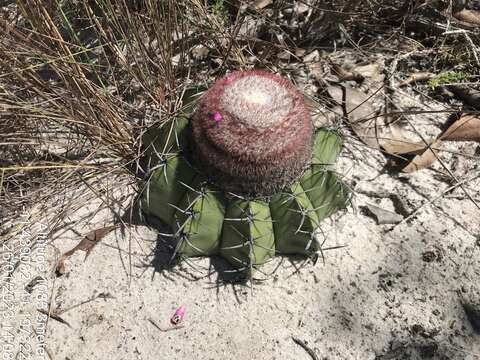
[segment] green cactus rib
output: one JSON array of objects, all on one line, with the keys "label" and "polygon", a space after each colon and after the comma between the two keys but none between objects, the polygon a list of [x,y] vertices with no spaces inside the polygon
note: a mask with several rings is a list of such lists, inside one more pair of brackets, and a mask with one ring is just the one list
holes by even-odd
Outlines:
[{"label": "green cactus rib", "polygon": [[197,174],[196,172],[182,156],[178,155],[173,155],[166,158],[152,174],[145,188],[144,195],[141,200],[141,208],[148,214],[153,215],[159,218],[167,224],[172,224],[173,218],[176,211],[176,207],[183,198],[188,188],[183,184],[188,184],[192,182]]},{"label": "green cactus rib", "polygon": [[323,165],[333,165],[338,157],[342,147],[342,140],[340,136],[333,131],[328,130],[324,129],[320,129],[316,131],[314,143],[312,158],[312,164]]},{"label": "green cactus rib", "polygon": [[142,135],[141,139],[143,151],[143,158],[148,160],[146,165],[150,168],[153,168],[159,164],[161,164],[167,155],[170,154],[177,155],[182,149],[182,145],[187,143],[187,130],[189,121],[187,115],[182,115],[174,118],[170,121],[163,123],[158,126],[152,126]]},{"label": "green cactus rib", "polygon": [[345,186],[329,168],[335,161],[341,149],[342,144],[340,136],[334,132],[321,129],[316,134],[311,166],[305,171],[302,177],[282,192],[278,192],[267,199],[245,199],[238,196],[229,196],[211,184],[193,167],[185,156],[184,146],[186,139],[185,130],[189,124],[185,117],[168,123],[155,131],[159,136],[146,138],[148,161],[154,168],[144,185],[139,204],[146,215],[156,217],[170,225],[177,241],[176,252],[183,256],[202,256],[219,255],[223,257],[237,270],[251,273],[256,266],[263,264],[277,254],[300,254],[311,255],[320,250],[319,245],[315,239],[315,232],[321,221],[339,209],[347,207],[349,200],[349,195]]},{"label": "green cactus rib", "polygon": [[276,243],[278,252],[282,254],[309,254],[318,250],[316,242],[313,241],[314,237],[314,231],[318,228],[319,222],[318,217],[308,196],[303,189],[300,183],[297,182],[291,186],[291,192],[278,193],[273,196],[270,202],[271,217],[275,220],[273,224]]},{"label": "green cactus rib", "polygon": [[273,226],[268,203],[261,201],[251,201],[239,199],[235,199],[229,203],[224,221],[221,241],[220,254],[231,264],[240,271],[251,271],[252,267],[263,264],[275,255],[275,243],[274,239]]},{"label": "green cactus rib", "polygon": [[181,254],[187,256],[204,256],[217,255],[219,252],[219,248],[223,222],[227,200],[222,192],[209,190],[204,186],[205,182],[199,175],[191,186],[186,185],[188,188],[175,213],[173,228],[174,232],[179,234],[178,236],[179,240],[177,250]]}]

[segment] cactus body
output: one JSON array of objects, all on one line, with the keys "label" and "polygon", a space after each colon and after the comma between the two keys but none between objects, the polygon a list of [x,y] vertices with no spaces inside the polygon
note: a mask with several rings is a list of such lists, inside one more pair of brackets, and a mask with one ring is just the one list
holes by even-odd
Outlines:
[{"label": "cactus body", "polygon": [[[345,208],[349,200],[348,191],[329,166],[334,163],[341,149],[341,139],[336,133],[324,130],[313,133],[311,125],[304,121],[303,107],[296,112],[288,107],[277,114],[281,126],[277,132],[282,133],[285,120],[289,116],[306,125],[298,128],[299,139],[291,140],[298,145],[290,159],[296,159],[295,169],[291,171],[292,162],[282,156],[282,150],[273,164],[269,164],[271,153],[257,157],[249,155],[247,150],[237,149],[231,151],[219,150],[210,157],[205,158],[204,147],[211,153],[217,147],[207,139],[218,136],[207,132],[218,130],[208,128],[203,138],[194,132],[204,129],[208,116],[203,103],[190,122],[183,117],[167,122],[144,137],[146,158],[151,172],[140,198],[141,207],[146,215],[156,217],[169,224],[176,239],[176,253],[186,256],[221,255],[236,269],[248,273],[277,254],[299,254],[312,255],[320,250],[314,234],[320,222],[338,209]],[[210,117],[212,127],[223,127],[225,120],[237,125],[240,121],[224,103],[221,117]],[[277,123],[273,120],[260,118],[262,129],[242,129],[238,130],[263,135]],[[244,141],[240,147],[248,147],[248,140],[237,134],[232,138],[217,140],[224,145],[233,139]],[[253,183],[257,184],[253,192],[263,196],[252,196],[252,190],[233,194],[229,190],[244,190]],[[286,96],[293,90],[289,86],[279,95]],[[221,85],[244,76],[223,79]],[[276,177],[283,177],[271,185],[264,185]],[[300,98],[293,96],[288,104],[295,103]],[[221,87],[219,91],[214,85],[213,94],[226,90]],[[231,186],[224,184],[229,179],[233,181]],[[212,159],[222,162],[219,166]],[[306,152],[308,162],[304,162]]]}]

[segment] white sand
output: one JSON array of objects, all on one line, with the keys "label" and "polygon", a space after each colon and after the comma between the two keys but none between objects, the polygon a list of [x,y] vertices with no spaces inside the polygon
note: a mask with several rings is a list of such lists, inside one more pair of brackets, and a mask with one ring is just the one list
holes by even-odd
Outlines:
[{"label": "white sand", "polygon": [[[147,265],[153,258],[149,255],[155,247],[157,235],[145,227],[136,227],[131,234],[112,233],[83,261],[83,253],[77,253],[66,263],[67,274],[59,278],[48,274],[48,295],[54,308],[67,309],[101,293],[113,295],[114,299],[98,299],[65,312],[61,316],[71,327],[52,319],[48,320],[46,344],[55,359],[310,359],[309,355],[291,339],[292,335],[301,339],[323,359],[480,359],[480,337],[474,333],[460,304],[459,292],[468,300],[479,303],[480,297],[478,282],[480,266],[478,261],[479,211],[468,199],[444,198],[418,211],[417,216],[386,233],[391,225],[379,226],[361,211],[338,215],[323,225],[328,237],[326,246],[345,244],[347,248],[325,252],[325,263],[308,264],[297,272],[288,259],[283,259],[277,272],[251,289],[245,286],[216,284],[217,274],[207,275],[199,266],[208,267],[209,259],[195,261],[196,268],[185,264],[170,270],[158,271]],[[432,170],[400,176],[379,173],[369,163],[380,169],[372,153],[368,161],[351,161],[347,149],[340,164],[350,183],[356,182],[356,209],[370,203],[393,211],[392,200],[363,195],[363,193],[396,193],[411,210],[434,198],[449,186]],[[168,332],[160,332],[147,319],[151,319],[166,328],[170,317],[181,303],[188,308],[184,328]],[[17,304],[13,323],[24,318],[33,319],[36,315],[34,297],[42,294],[41,286],[36,286],[27,305]],[[70,228],[85,234],[110,218],[103,211],[87,224],[88,219],[74,221]],[[73,247],[81,238],[68,230],[53,242],[63,252]],[[16,271],[12,284],[20,291],[27,283]],[[54,267],[54,252],[50,246],[47,264],[50,270]],[[277,260],[263,269],[267,271],[281,260]],[[80,211],[95,210],[98,203]],[[128,253],[132,254],[131,278]],[[463,196],[462,190],[456,189],[454,195]]]}]

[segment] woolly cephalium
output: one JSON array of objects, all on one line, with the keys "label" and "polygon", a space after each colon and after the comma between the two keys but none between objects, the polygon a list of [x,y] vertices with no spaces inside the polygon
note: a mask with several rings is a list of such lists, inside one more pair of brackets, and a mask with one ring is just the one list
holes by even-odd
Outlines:
[{"label": "woolly cephalium", "polygon": [[[223,189],[234,192],[268,195],[283,188],[297,178],[309,164],[312,152],[313,126],[301,94],[285,79],[267,72],[252,71],[234,73],[216,82],[203,99],[193,116],[192,123],[194,154],[204,169]],[[223,119],[219,122],[211,121],[214,114],[219,114]]]}]

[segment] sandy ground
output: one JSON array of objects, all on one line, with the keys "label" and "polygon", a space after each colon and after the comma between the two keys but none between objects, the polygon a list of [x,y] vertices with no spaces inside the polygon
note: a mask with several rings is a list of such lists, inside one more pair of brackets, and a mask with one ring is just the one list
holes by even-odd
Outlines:
[{"label": "sandy ground", "polygon": [[[480,211],[438,162],[429,169],[411,174],[394,173],[386,159],[377,151],[369,149],[349,136],[337,168],[355,192],[354,205],[346,212],[335,216],[321,225],[327,248],[342,245],[346,247],[325,252],[325,262],[303,264],[299,259],[278,258],[263,268],[266,275],[256,274],[263,279],[250,286],[223,283],[222,266],[218,259],[199,259],[170,266],[167,242],[146,226],[132,226],[122,231],[118,229],[105,238],[84,262],[84,253],[78,252],[66,261],[66,274],[56,277],[53,271],[59,255],[72,248],[90,231],[111,222],[112,214],[98,197],[56,226],[64,229],[51,237],[37,236],[35,250],[28,252],[32,236],[55,225],[46,221],[32,224],[27,215],[22,221],[33,226],[32,233],[20,233],[16,242],[26,248],[23,263],[8,277],[10,245],[2,244],[2,342],[3,359],[139,359],[312,359],[306,350],[293,341],[292,337],[300,339],[322,359],[466,359],[480,359],[480,335],[475,333],[462,306],[462,302],[480,306],[479,274]],[[480,146],[474,143],[450,143],[441,158],[478,204]],[[425,114],[415,116],[415,125],[429,137],[438,133],[445,117]],[[375,205],[404,217],[400,223],[379,225],[366,209],[366,205]],[[399,93],[397,100],[406,108],[443,109],[438,103],[429,104],[410,93]],[[165,332],[155,327],[166,328],[173,313],[183,303],[187,310],[183,328]],[[120,204],[130,189],[114,183],[102,187],[107,194],[113,187]],[[79,199],[88,190],[78,189],[65,195],[67,199]],[[36,309],[49,309],[60,316],[47,318]],[[55,212],[60,214],[62,199],[55,199]],[[38,276],[46,281],[31,282]]]},{"label": "sandy ground", "polygon": [[[57,278],[52,271],[59,253],[71,249],[85,233],[111,219],[107,211],[98,211],[101,202],[91,204],[66,220],[66,230],[47,242],[45,260],[39,254],[40,246],[30,256],[31,262],[16,270],[11,279],[11,288],[16,291],[13,300],[2,309],[11,309],[2,330],[4,357],[17,354],[18,358],[49,358],[45,353],[43,357],[26,356],[28,345],[19,348],[18,342],[29,337],[32,350],[41,350],[36,339],[46,339],[46,348],[54,359],[311,359],[310,355],[292,340],[292,336],[301,339],[322,359],[480,359],[480,335],[474,333],[461,305],[462,301],[480,304],[478,248],[480,231],[479,211],[458,187],[446,196],[440,196],[450,185],[441,174],[441,166],[409,175],[396,175],[380,170],[381,156],[372,151],[359,161],[351,158],[353,143],[344,152],[339,167],[356,191],[355,205],[346,213],[337,215],[322,225],[327,246],[348,245],[344,248],[325,252],[325,263],[303,264],[297,259],[277,259],[264,268],[265,273],[279,267],[273,276],[259,276],[266,280],[248,286],[225,284],[217,272],[209,270],[219,269],[218,260],[201,259],[167,268],[168,256],[163,240],[145,226],[137,226],[123,234],[119,229],[104,239],[85,261],[81,251],[66,261],[66,274]],[[379,225],[363,208],[368,203],[397,212],[414,210],[424,204],[413,217],[395,225]],[[152,322],[165,329],[174,310],[182,304],[186,305],[187,313],[183,328],[162,333]],[[48,309],[47,298],[53,310],[57,310],[66,324],[50,318],[45,326],[45,317],[35,309]],[[39,282],[27,293],[24,288],[38,275],[45,277],[46,283]],[[7,337],[9,323],[16,338]],[[479,189],[478,179],[468,187]],[[467,166],[478,167],[478,161],[471,161]]]}]

